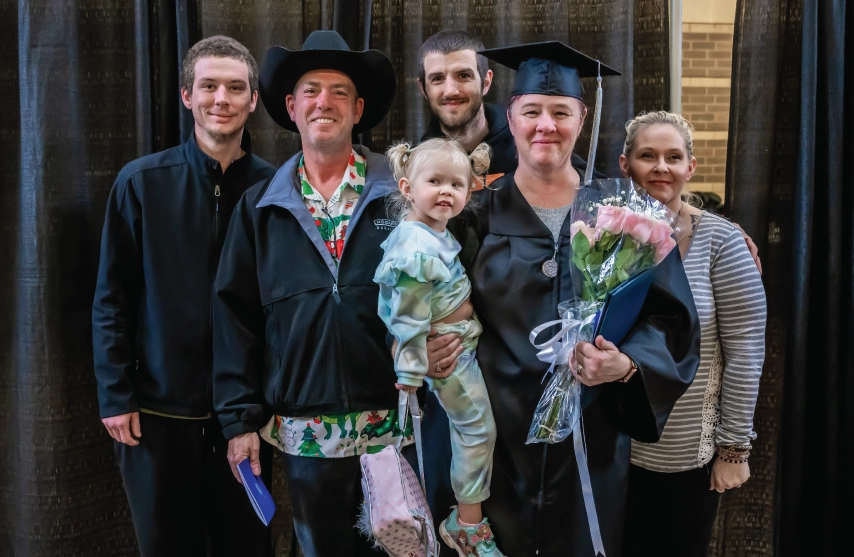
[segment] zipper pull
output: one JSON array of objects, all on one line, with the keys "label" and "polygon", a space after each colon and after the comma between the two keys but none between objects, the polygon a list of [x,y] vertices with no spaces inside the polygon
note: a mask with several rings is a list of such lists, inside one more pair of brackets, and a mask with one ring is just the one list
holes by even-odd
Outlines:
[{"label": "zipper pull", "polygon": [[216,212],[218,212],[219,208],[219,198],[221,193],[219,184],[216,184],[214,193],[216,200]]},{"label": "zipper pull", "polygon": [[333,297],[338,305],[341,303],[341,299],[338,290],[337,283],[336,281],[333,285],[332,292]]}]

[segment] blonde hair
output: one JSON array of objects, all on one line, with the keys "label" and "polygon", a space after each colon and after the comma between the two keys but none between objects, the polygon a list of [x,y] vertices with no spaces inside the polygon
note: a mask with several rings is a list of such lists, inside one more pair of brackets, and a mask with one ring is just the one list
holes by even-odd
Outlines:
[{"label": "blonde hair", "polygon": [[673,126],[680,134],[684,140],[688,157],[693,157],[693,133],[694,129],[691,123],[681,115],[665,111],[654,111],[650,112],[641,112],[634,118],[628,121],[625,126],[626,132],[626,137],[623,149],[623,154],[628,156],[634,147],[637,137],[641,130],[651,125],[660,124],[668,124]]},{"label": "blonde hair", "polygon": [[[651,125],[660,124],[668,124],[674,127],[683,138],[689,160],[693,157],[693,125],[681,115],[665,111],[640,112],[636,117],[628,121],[625,126],[626,132],[626,137],[623,148],[623,155],[628,156],[634,148],[637,137],[640,131]],[[683,201],[698,208],[702,208],[702,199],[694,193],[683,189],[680,195]]]},{"label": "blonde hair", "polygon": [[[389,148],[386,154],[395,179],[399,181],[403,178],[412,179],[419,174],[425,164],[433,163],[438,155],[450,158],[451,162],[459,168],[470,171],[469,189],[471,189],[474,180],[485,174],[489,166],[491,150],[488,144],[482,142],[469,155],[459,142],[450,138],[433,138],[413,146],[406,142],[400,142]],[[388,202],[389,212],[394,219],[401,220],[410,212],[411,202],[398,192],[389,196]]]}]

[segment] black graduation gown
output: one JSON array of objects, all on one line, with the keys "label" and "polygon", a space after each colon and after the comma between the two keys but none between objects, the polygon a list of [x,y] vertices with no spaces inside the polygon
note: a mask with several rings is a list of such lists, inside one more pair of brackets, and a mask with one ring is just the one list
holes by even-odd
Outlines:
[{"label": "black graduation gown", "polygon": [[[541,381],[548,366],[538,360],[527,335],[537,325],[558,318],[556,304],[574,296],[570,271],[570,218],[566,220],[561,231],[558,254],[559,274],[554,280],[541,273],[542,263],[553,256],[554,239],[519,191],[511,174],[475,195],[480,208],[477,218],[455,222],[453,231],[464,247],[461,257],[473,286],[472,302],[483,325],[477,355],[489,393],[498,432],[490,497],[484,504],[484,514],[489,518],[501,550],[512,557],[594,556],[571,438],[557,445],[525,443],[534,411],[545,384]],[[699,324],[693,298],[677,252],[660,264],[637,325],[620,347],[637,362],[639,371],[628,383],[609,383],[585,394],[593,399],[583,411],[589,466],[602,535],[608,557],[619,556],[630,454],[630,437],[650,443],[658,440],[671,409],[693,380],[699,361]],[[438,440],[447,420],[428,403],[425,419],[430,432],[425,449],[428,490],[437,522],[447,516],[446,506],[454,500],[442,478],[449,465],[449,449]]]}]

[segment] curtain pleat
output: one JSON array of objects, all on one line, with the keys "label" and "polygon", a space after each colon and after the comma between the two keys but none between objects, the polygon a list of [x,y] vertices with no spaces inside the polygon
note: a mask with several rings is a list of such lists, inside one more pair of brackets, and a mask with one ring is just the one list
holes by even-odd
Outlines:
[{"label": "curtain pleat", "polygon": [[854,311],[854,182],[847,167],[854,155],[854,63],[854,10],[843,0],[740,0],[737,6],[727,178],[727,212],[760,244],[769,312],[766,333],[766,359],[754,421],[758,437],[751,461],[752,479],[742,489],[729,491],[723,496],[710,555],[718,556],[767,555],[850,555],[847,524],[841,519],[854,489],[850,475],[854,426],[854,359],[852,315]]}]

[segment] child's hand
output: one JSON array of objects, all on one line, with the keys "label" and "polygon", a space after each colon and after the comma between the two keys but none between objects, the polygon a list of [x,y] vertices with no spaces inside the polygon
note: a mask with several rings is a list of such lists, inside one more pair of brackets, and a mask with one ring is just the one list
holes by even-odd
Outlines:
[{"label": "child's hand", "polygon": [[410,394],[414,394],[417,390],[418,387],[404,385],[397,383],[396,382],[395,386],[398,390],[403,391],[404,391]]}]

